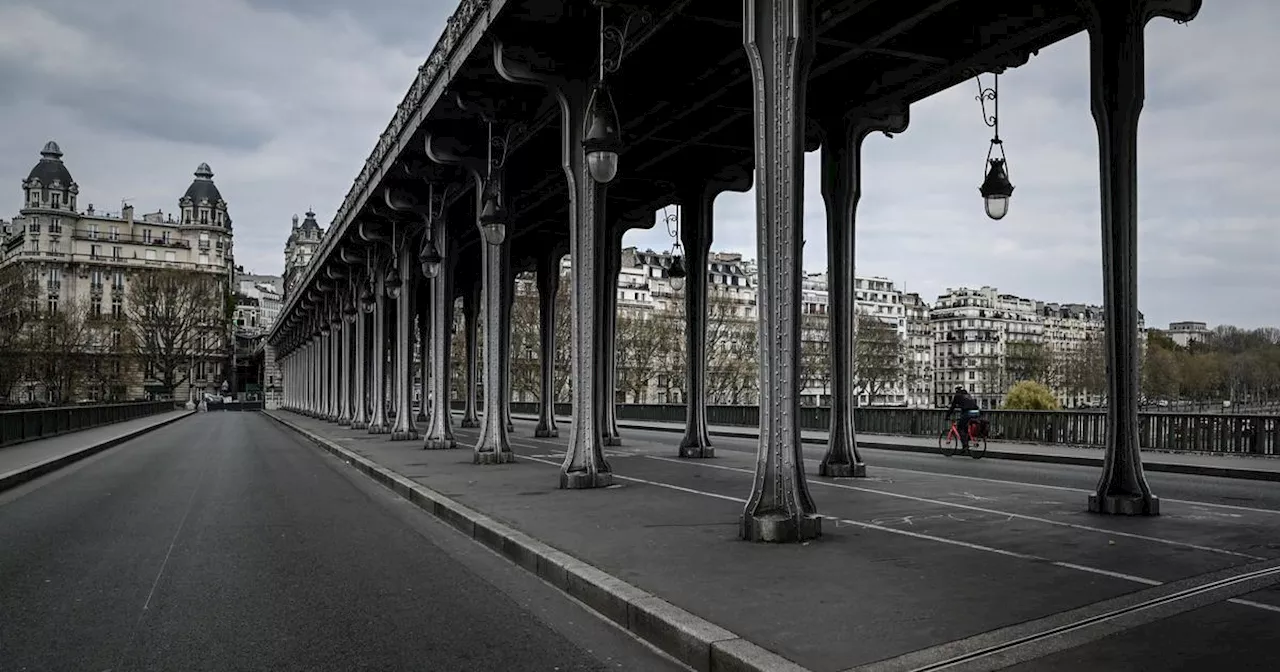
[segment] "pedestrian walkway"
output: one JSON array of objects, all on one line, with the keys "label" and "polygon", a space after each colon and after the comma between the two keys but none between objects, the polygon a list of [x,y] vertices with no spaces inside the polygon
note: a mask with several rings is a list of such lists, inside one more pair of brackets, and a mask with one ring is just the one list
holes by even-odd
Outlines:
[{"label": "pedestrian walkway", "polygon": [[[810,489],[823,520],[823,538],[802,544],[755,544],[738,540],[738,522],[753,479],[755,458],[747,452],[725,450],[709,461],[676,459],[672,441],[624,434],[624,446],[606,452],[617,481],[613,487],[588,491],[558,490],[558,474],[569,432],[556,439],[533,439],[533,423],[518,418],[510,442],[520,459],[510,465],[478,466],[471,462],[476,430],[457,430],[458,450],[424,451],[419,441],[398,442],[287,412],[275,414],[343,456],[344,460],[470,535],[698,669],[707,669],[718,638],[755,645],[813,671],[917,669],[964,653],[979,656],[968,669],[993,669],[1064,651],[1093,655],[1102,637],[1122,630],[1153,666],[1175,665],[1191,646],[1210,667],[1267,659],[1280,643],[1280,577],[1267,574],[1279,561],[1280,511],[1168,500],[1159,518],[1119,518],[1087,515],[1081,500],[1060,488],[906,470],[868,479],[810,479]],[[1124,624],[1091,625],[1100,613],[1158,603],[1161,610]],[[1229,648],[1216,643],[1236,630],[1266,634]],[[1046,634],[1024,647],[1022,637],[1080,623],[1070,636]],[[642,606],[655,599],[674,606],[674,616],[662,620],[663,608]],[[1189,587],[1204,590],[1205,603],[1181,598]],[[531,562],[525,542],[551,548]],[[576,579],[567,580],[561,568],[577,562]],[[980,651],[1008,645],[996,661]],[[547,567],[546,554],[559,554],[561,564]],[[785,669],[746,665],[733,670]]]},{"label": "pedestrian walkway", "polygon": [[27,442],[0,449],[0,491],[30,478],[17,478],[23,475],[33,477],[33,469],[45,474],[50,468],[34,469],[38,467],[57,468],[102,448],[108,447],[142,433],[177,420],[192,412],[185,410],[172,411]]},{"label": "pedestrian walkway", "polygon": [[[1266,456],[1144,451],[1142,458],[1144,467],[1151,471],[1271,481],[1280,481],[1280,459]],[[1098,448],[989,441],[985,456],[989,458],[1093,466],[1102,466],[1104,451]],[[931,453],[939,451],[935,438],[861,433],[857,436],[860,449],[872,449]],[[619,430],[630,428],[655,431],[684,432],[683,424],[656,421],[618,420]],[[719,436],[752,439],[758,439],[759,433],[755,428],[718,425],[710,425],[709,432],[712,437]],[[806,430],[801,433],[804,443],[827,444],[826,432]],[[557,416],[557,423],[571,423],[571,417]],[[535,415],[514,415],[522,419],[537,420]]]}]

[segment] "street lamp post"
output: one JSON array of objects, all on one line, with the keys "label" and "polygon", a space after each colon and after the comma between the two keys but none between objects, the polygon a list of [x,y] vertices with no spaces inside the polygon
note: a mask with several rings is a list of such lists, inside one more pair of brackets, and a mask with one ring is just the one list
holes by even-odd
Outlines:
[{"label": "street lamp post", "polygon": [[[992,87],[984,88],[979,77],[975,75],[979,89],[979,94],[976,98],[982,106],[984,123],[993,129],[993,137],[990,142],[986,160],[987,170],[984,181],[980,187],[980,192],[984,199],[986,213],[992,220],[999,220],[1007,214],[1010,200],[1014,187],[1008,179],[1007,162],[999,132],[998,120],[999,110],[998,83],[999,71],[993,76],[994,82]],[[988,116],[986,109],[986,101],[992,101],[993,105],[992,113]],[[999,157],[994,156],[998,151]]]}]

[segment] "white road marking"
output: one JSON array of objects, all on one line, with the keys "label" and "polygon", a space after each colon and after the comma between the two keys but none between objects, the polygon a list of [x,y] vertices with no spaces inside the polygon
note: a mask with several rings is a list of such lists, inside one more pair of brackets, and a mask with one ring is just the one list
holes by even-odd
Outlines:
[{"label": "white road marking", "polygon": [[[980,551],[1008,557],[1051,564],[1055,566],[1151,586],[1162,586],[1164,582],[1133,575],[1072,563],[1052,560],[1039,556],[1001,549],[984,545],[888,527],[881,525],[819,514],[823,518],[835,522],[837,526],[844,524]],[[644,479],[622,476],[615,473],[614,478],[741,504],[746,504],[746,499]],[[1280,606],[1233,598],[1227,601],[1236,604],[1280,613]],[[559,466],[558,462],[523,456],[550,466]],[[702,464],[703,466],[741,471],[733,468]],[[514,441],[513,445],[522,445]]]},{"label": "white road marking", "polygon": [[[809,480],[811,484],[875,494],[929,504],[964,509],[1002,516],[1113,536],[1132,538],[1152,542],[1256,560],[1261,560],[1266,558],[1249,554],[1179,541],[1061,521],[1030,515],[1014,513],[965,504],[945,501],[857,486],[820,480]],[[649,456],[650,459],[681,464],[688,466],[727,470],[742,473],[753,473],[746,469],[654,456]]]}]

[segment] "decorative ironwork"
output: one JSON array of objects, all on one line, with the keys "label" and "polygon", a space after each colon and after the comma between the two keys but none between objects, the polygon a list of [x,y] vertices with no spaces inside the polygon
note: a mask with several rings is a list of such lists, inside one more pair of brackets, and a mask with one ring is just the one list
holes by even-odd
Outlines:
[{"label": "decorative ironwork", "polygon": [[[628,43],[630,39],[632,22],[638,20],[640,25],[647,24],[652,21],[652,13],[645,9],[634,9],[627,16],[621,27],[614,25],[606,25],[604,15],[604,9],[613,4],[605,0],[595,0],[594,4],[600,9],[599,49],[600,59],[600,78],[602,82],[606,73],[613,74],[617,72],[620,67],[622,61],[628,53]],[[612,56],[606,56],[606,42],[614,44]]]}]

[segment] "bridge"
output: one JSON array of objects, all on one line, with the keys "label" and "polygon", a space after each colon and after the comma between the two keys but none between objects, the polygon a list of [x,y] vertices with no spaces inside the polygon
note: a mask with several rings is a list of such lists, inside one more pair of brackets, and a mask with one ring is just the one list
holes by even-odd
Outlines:
[{"label": "bridge", "polygon": [[[1098,514],[1157,515],[1160,501],[1144,479],[1138,435],[1138,366],[1136,139],[1143,98],[1143,31],[1151,18],[1194,19],[1199,0],[879,1],[746,0],[734,2],[575,3],[510,0],[465,0],[460,5],[356,179],[305,277],[269,337],[283,368],[288,409],[431,449],[455,446],[447,376],[454,301],[464,302],[468,384],[461,426],[480,425],[473,458],[477,465],[511,462],[508,395],[486,393],[483,412],[476,407],[476,389],[509,390],[509,332],[486,327],[480,349],[477,326],[509,323],[515,272],[532,268],[540,277],[542,354],[553,353],[554,297],[560,258],[570,255],[573,422],[559,479],[561,489],[591,489],[615,483],[603,449],[616,440],[612,329],[620,234],[650,224],[655,208],[677,202],[687,212],[680,235],[689,260],[666,271],[686,276],[688,422],[678,455],[695,460],[715,454],[706,433],[703,357],[712,202],[719,192],[756,187],[759,271],[760,437],[753,483],[741,519],[740,536],[759,541],[804,541],[821,535],[801,456],[798,420],[803,152],[820,148],[833,296],[830,442],[819,477],[863,476],[851,400],[854,241],[862,140],[872,132],[906,132],[912,103],[979,74],[1025,65],[1036,51],[1084,30],[1090,38],[1092,108],[1099,132],[1107,375],[1106,463],[1088,508]],[[989,216],[1003,217],[1012,191],[996,132],[982,191]],[[421,424],[411,409],[411,355],[415,328],[428,346],[421,377],[430,381],[432,407]],[[536,435],[553,437],[558,431],[550,407],[542,410]],[[552,390],[551,356],[543,356],[543,391]]]}]

